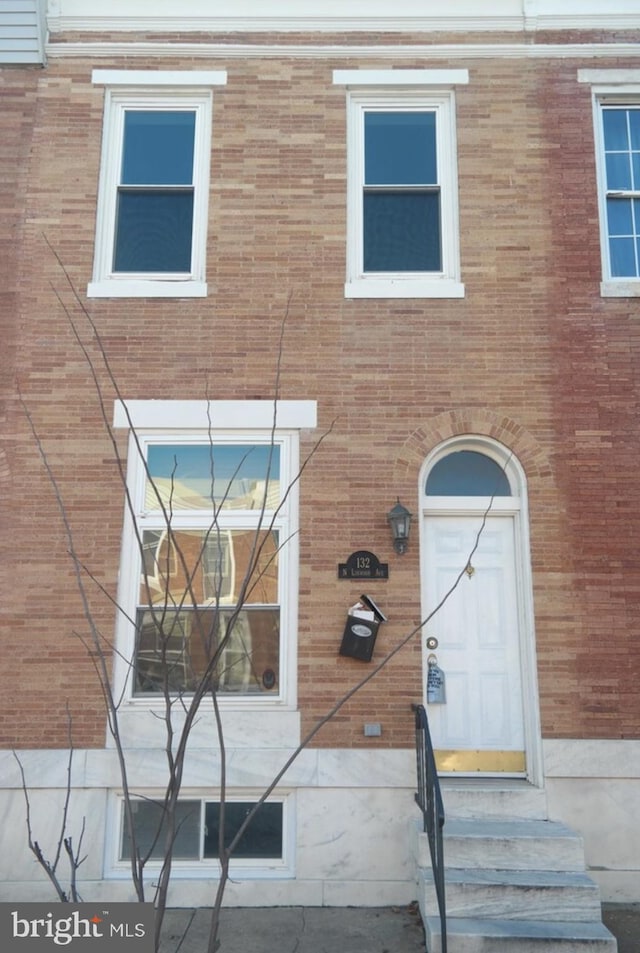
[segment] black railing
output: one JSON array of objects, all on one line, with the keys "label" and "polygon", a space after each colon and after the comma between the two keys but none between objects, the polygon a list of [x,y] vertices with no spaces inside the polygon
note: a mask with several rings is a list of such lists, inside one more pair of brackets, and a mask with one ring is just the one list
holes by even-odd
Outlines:
[{"label": "black railing", "polygon": [[447,941],[443,836],[443,829],[445,822],[445,813],[426,711],[423,705],[412,705],[415,715],[416,754],[417,758],[417,791],[415,799],[423,814],[423,830],[427,833],[431,858],[432,869],[441,927],[441,953],[447,953]]}]

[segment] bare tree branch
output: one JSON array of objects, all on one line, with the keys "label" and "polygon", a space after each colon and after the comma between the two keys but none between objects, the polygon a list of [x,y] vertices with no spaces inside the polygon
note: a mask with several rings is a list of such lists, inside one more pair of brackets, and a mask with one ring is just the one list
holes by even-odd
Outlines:
[{"label": "bare tree branch", "polygon": [[[68,701],[66,707],[68,726],[69,750],[67,765],[67,780],[59,834],[52,861],[47,859],[39,843],[33,836],[31,804],[23,765],[14,748],[12,752],[19,768],[26,808],[26,819],[28,846],[51,882],[61,902],[77,902],[80,898],[77,888],[77,871],[86,858],[80,856],[85,827],[85,820],[83,816],[77,851],[74,851],[71,836],[67,834],[68,820],[72,786],[72,770],[74,750],[72,735],[72,722]],[[70,870],[70,883],[69,894],[62,886],[58,868],[63,848],[68,858]]]},{"label": "bare tree branch", "polygon": [[[307,467],[334,429],[335,421],[319,436],[287,486],[280,489],[277,503],[270,507],[270,490],[278,438],[278,415],[286,330],[293,298],[289,296],[279,330],[275,359],[271,419],[264,487],[256,487],[256,508],[245,562],[230,605],[221,608],[224,580],[223,565],[213,564],[213,594],[205,609],[197,590],[211,546],[221,553],[225,523],[219,519],[233,492],[232,483],[248,455],[244,455],[221,493],[217,487],[214,456],[215,436],[209,393],[206,397],[209,450],[210,507],[200,525],[197,551],[191,553],[182,524],[176,485],[179,476],[177,458],[168,479],[155,480],[141,439],[96,323],[76,290],[60,257],[44,237],[70,288],[74,303],[69,307],[60,292],[53,288],[87,366],[124,495],[126,520],[131,529],[141,566],[136,618],[103,586],[78,553],[69,511],[27,402],[18,396],[53,491],[61,519],[89,634],[79,634],[96,671],[119,764],[125,828],[130,847],[130,872],[138,900],[145,901],[147,863],[160,852],[160,868],[154,868],[153,898],[157,909],[155,944],[158,950],[170,883],[175,845],[184,821],[178,814],[189,741],[205,700],[211,701],[219,756],[219,874],[207,944],[208,953],[218,949],[219,919],[232,856],[255,814],[274,791],[296,759],[331,719],[360,691],[422,630],[455,591],[479,544],[493,500],[489,504],[465,566],[435,608],[412,629],[314,724],[272,779],[228,843],[226,838],[228,767],[219,685],[226,647],[239,644],[252,665],[251,652],[241,636],[242,614],[254,593],[298,530],[283,538],[280,519]],[[160,672],[153,690],[162,707],[152,713],[162,721],[166,777],[162,794],[156,799],[133,793],[129,779],[129,757],[120,730],[119,710],[130,684],[136,691],[141,679],[136,661],[143,620],[148,613],[152,623]],[[145,563],[147,533],[141,527],[132,490],[107,407],[112,395],[121,403],[130,434],[130,454],[137,454],[149,500],[153,499],[154,528],[160,523],[167,542],[166,552],[155,546]],[[53,864],[48,864],[37,842],[33,838],[31,808],[22,765],[14,751],[20,767],[26,804],[29,846],[57,889],[60,899],[69,899],[57,881],[56,868],[64,848],[71,865],[71,896],[77,897],[77,872],[83,861],[84,821],[76,849],[67,831],[71,784],[71,761],[68,768],[67,793],[62,815],[62,829]],[[170,653],[171,639],[180,634],[182,612],[192,612],[193,629],[204,649],[204,665],[192,665],[177,689]],[[89,582],[136,633],[136,644],[131,658],[98,628],[89,597]],[[149,837],[141,838],[136,826],[135,805],[139,799],[159,805],[158,820]],[[109,666],[114,657],[125,666],[126,675],[116,695]],[[91,331],[90,343],[84,322]]]}]

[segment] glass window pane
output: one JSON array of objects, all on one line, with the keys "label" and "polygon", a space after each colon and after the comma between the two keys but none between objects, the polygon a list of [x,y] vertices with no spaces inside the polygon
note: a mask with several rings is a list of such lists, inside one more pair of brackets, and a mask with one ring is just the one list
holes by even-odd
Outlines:
[{"label": "glass window pane", "polygon": [[279,685],[280,607],[247,607],[237,611],[230,609],[174,609],[163,606],[150,610],[139,609],[137,616],[137,641],[135,663],[135,690],[137,694],[155,693],[167,690],[174,693],[193,691],[207,670],[210,661],[216,659],[212,684],[219,693],[258,694],[277,692]]},{"label": "glass window pane", "polygon": [[266,509],[275,509],[280,497],[280,446],[270,444],[244,445],[206,444],[185,444],[151,445],[148,450],[148,467],[153,486],[147,478],[145,494],[145,510],[159,510],[158,494],[166,507],[170,506],[174,511],[211,509],[213,497],[217,506],[233,509],[261,510],[265,497],[265,488],[268,484]]},{"label": "glass window pane", "polygon": [[629,153],[610,153],[606,155],[606,168],[607,188],[611,190],[627,190],[631,188],[631,171],[630,158]]},{"label": "glass window pane", "polygon": [[638,276],[635,254],[635,243],[633,237],[627,238],[611,238],[609,242],[611,265],[611,271],[612,277],[634,277]]},{"label": "glass window pane", "polygon": [[189,190],[182,192],[169,192],[141,190],[120,191],[118,195],[113,269],[115,273],[138,272],[174,272],[187,273],[191,271],[192,231],[193,221],[193,192]]},{"label": "glass window pane", "polygon": [[178,606],[218,604],[235,605],[240,597],[240,589],[250,566],[255,566],[244,601],[249,604],[276,604],[278,600],[279,532],[264,530],[228,530],[214,526],[210,529],[188,530],[144,530],[142,538],[144,556],[140,584],[140,604]]},{"label": "glass window pane", "polygon": [[[161,859],[165,851],[165,826],[163,822],[163,808],[161,804],[151,801],[133,801],[134,824],[136,837],[136,846],[142,857],[146,857],[149,850],[152,859]],[[176,806],[175,816],[176,832],[174,844],[174,860],[200,860],[201,805],[200,801],[181,801]],[[132,845],[131,839],[123,809],[123,829],[120,854],[120,860],[130,859]]]},{"label": "glass window pane", "polygon": [[632,234],[633,230],[632,205],[632,200],[624,198],[609,198],[607,201],[607,218],[609,234],[619,236],[627,236]]},{"label": "glass window pane", "polygon": [[628,112],[629,129],[631,150],[640,150],[640,108],[630,108]]},{"label": "glass window pane", "polygon": [[165,687],[172,692],[194,690],[196,683],[196,678],[191,662],[190,646],[191,642],[192,614],[185,612],[168,611],[144,612],[138,609],[137,618],[137,640],[135,666],[136,670],[136,692],[161,692]]},{"label": "glass window pane", "polygon": [[627,119],[627,111],[623,109],[609,108],[603,109],[603,125],[605,150],[628,150],[629,146]]},{"label": "glass window pane", "polygon": [[435,112],[373,112],[366,112],[364,117],[365,155],[365,185],[437,185],[436,141],[435,130]]},{"label": "glass window pane", "polygon": [[494,460],[478,452],[465,450],[453,452],[437,462],[428,475],[426,486],[426,495],[447,496],[511,496],[511,489],[505,472]]},{"label": "glass window pane", "polygon": [[[283,855],[282,835],[283,823],[283,804],[266,802],[259,807],[233,853],[233,858],[246,859],[280,859]],[[220,815],[220,804],[216,802],[208,802],[205,806],[205,829],[204,852],[205,858],[219,857]],[[227,801],[225,805],[224,818],[224,845],[228,846],[254,805],[250,802]]]},{"label": "glass window pane", "polygon": [[195,111],[149,111],[127,110],[124,117],[124,139],[121,178],[121,183],[129,185],[191,185],[193,181],[193,168],[195,125]]},{"label": "glass window pane", "polygon": [[397,193],[369,192],[364,194],[363,223],[364,238],[363,261],[365,272],[436,272],[441,270],[440,213],[438,193],[422,193],[402,191]]},{"label": "glass window pane", "polygon": [[640,192],[640,151],[632,154],[631,160],[632,162],[632,190]]}]

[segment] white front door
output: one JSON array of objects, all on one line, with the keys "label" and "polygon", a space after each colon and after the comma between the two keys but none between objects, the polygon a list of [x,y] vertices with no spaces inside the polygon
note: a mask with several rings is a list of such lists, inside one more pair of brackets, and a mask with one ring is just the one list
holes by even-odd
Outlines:
[{"label": "white front door", "polygon": [[[489,515],[479,536],[484,514],[472,515],[429,515],[425,517],[425,551],[423,589],[427,614],[437,606],[453,586],[461,571],[466,568],[456,587],[423,630],[425,700],[439,770],[446,772],[522,775],[526,773],[518,588],[515,553],[513,515]],[[445,677],[445,703],[427,704],[426,687],[429,660],[437,662]],[[438,642],[434,648],[428,648],[427,640]]]}]

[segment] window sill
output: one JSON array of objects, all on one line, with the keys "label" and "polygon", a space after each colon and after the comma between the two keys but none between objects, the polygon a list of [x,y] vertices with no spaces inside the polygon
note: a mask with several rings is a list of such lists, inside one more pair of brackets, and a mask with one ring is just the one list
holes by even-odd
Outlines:
[{"label": "window sill", "polygon": [[615,280],[606,280],[601,282],[600,289],[601,297],[640,297],[640,279],[617,279]]},{"label": "window sill", "polygon": [[[284,696],[264,694],[255,695],[218,691],[217,696],[218,703],[221,709],[237,712],[241,712],[248,716],[258,713],[262,716],[266,713],[297,712],[295,704],[289,702]],[[165,699],[160,692],[137,693],[128,697],[129,711],[142,710],[145,714],[153,710],[159,710],[164,711],[166,707]],[[187,706],[193,696],[193,692],[185,692],[183,697]],[[171,699],[177,701],[180,697],[178,692],[170,692]]]},{"label": "window sill", "polygon": [[181,281],[171,281],[135,279],[129,280],[107,279],[89,283],[87,289],[87,298],[190,298],[207,296],[207,282],[189,280]]},{"label": "window sill", "polygon": [[348,281],[345,285],[345,298],[355,299],[360,298],[465,298],[465,288],[463,283],[450,279],[431,279],[399,278],[379,279],[360,278],[353,281]]},{"label": "window sill", "polygon": [[[294,876],[293,865],[289,862],[265,861],[261,866],[259,860],[250,860],[244,861],[232,860],[230,864],[230,870],[233,880],[291,880]],[[220,864],[215,860],[196,862],[178,861],[174,859],[172,863],[171,876],[177,880],[193,880],[218,882],[220,874]],[[119,861],[110,868],[106,875],[106,880],[131,879],[131,863]],[[146,869],[157,876],[161,868],[161,863],[150,861],[146,865]]]}]

